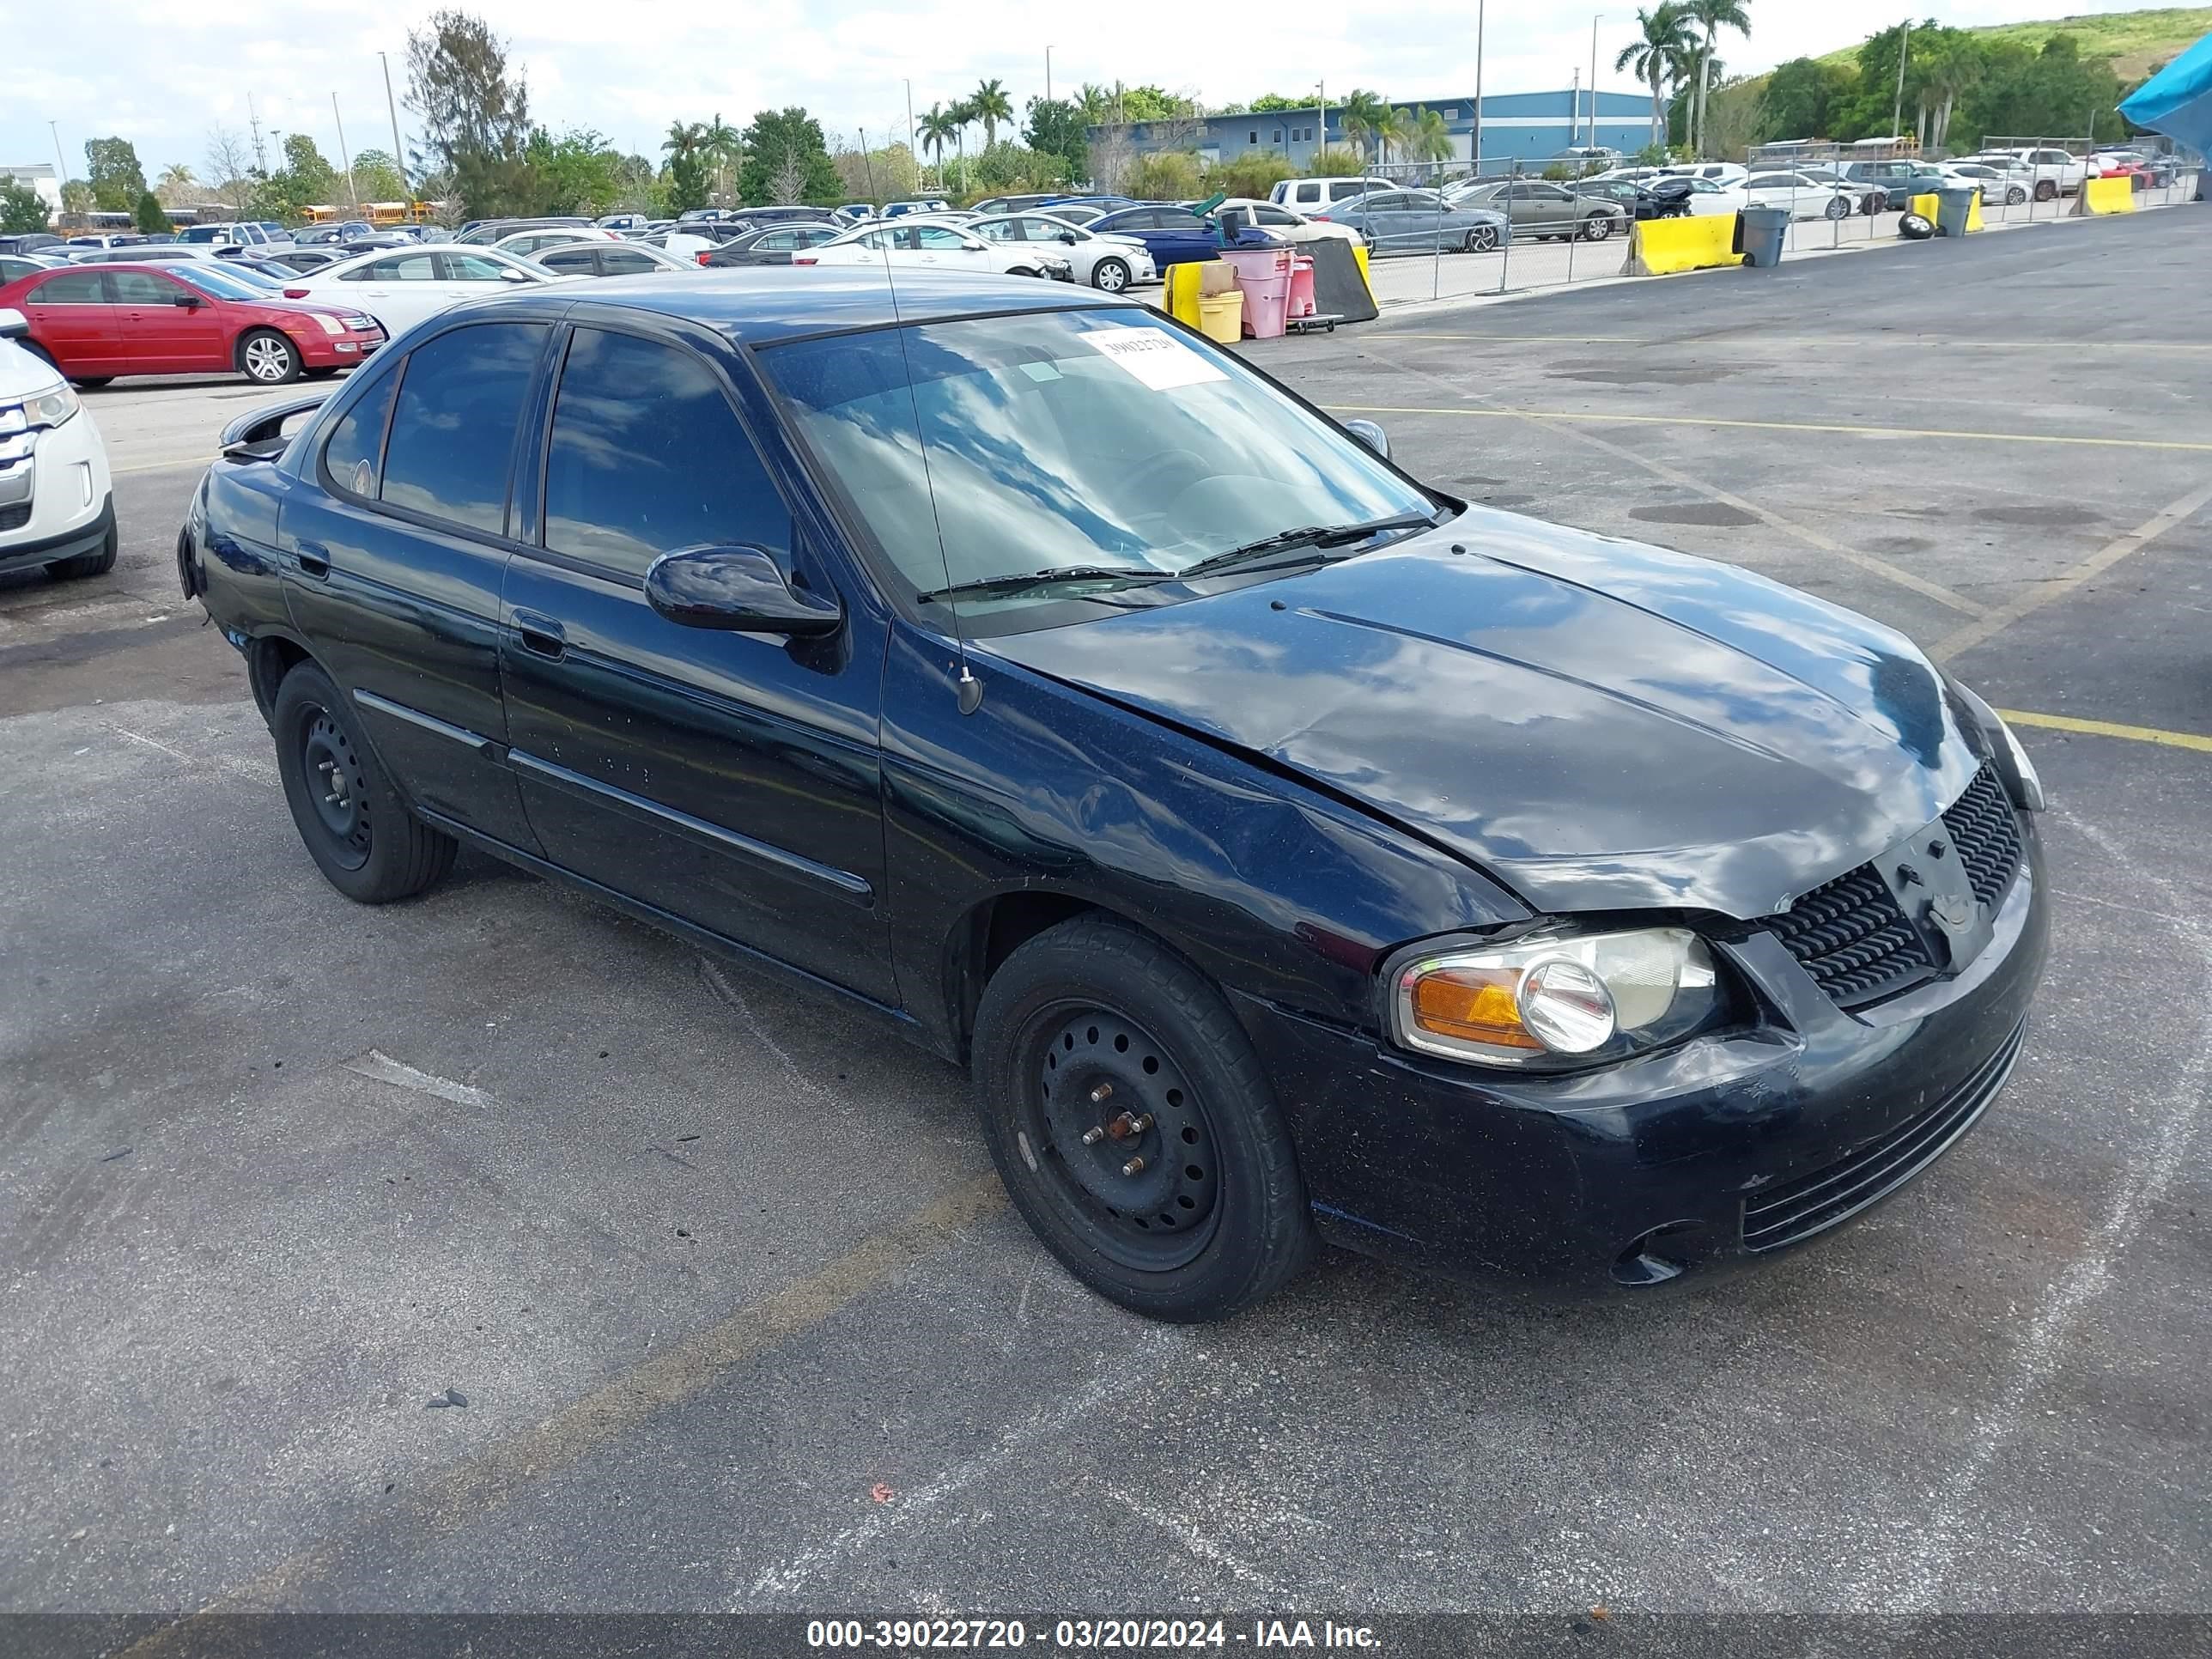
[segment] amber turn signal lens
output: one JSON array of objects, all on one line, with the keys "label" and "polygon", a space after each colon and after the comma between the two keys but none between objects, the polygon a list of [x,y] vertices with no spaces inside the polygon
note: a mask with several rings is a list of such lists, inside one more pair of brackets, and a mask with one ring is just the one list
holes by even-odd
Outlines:
[{"label": "amber turn signal lens", "polygon": [[1409,1003],[1414,1024],[1434,1036],[1507,1048],[1540,1050],[1545,1046],[1527,1030],[1520,1018],[1515,993],[1519,974],[1515,969],[1459,967],[1427,972],[1413,981]]}]

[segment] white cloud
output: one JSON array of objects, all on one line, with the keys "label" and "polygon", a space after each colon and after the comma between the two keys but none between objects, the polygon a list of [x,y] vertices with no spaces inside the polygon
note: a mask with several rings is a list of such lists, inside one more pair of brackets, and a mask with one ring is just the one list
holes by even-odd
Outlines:
[{"label": "white cloud", "polygon": [[[550,127],[596,127],[623,149],[655,155],[668,122],[720,114],[739,125],[763,106],[805,105],[832,134],[904,135],[908,80],[915,112],[964,94],[987,76],[1005,81],[1016,108],[1042,90],[1048,42],[1054,90],[1117,80],[1193,91],[1209,102],[1369,86],[1400,100],[1467,94],[1474,86],[1474,6],[1463,0],[1412,0],[1363,9],[1294,0],[1271,9],[1262,28],[1242,8],[1186,6],[1151,0],[1080,14],[1024,0],[921,0],[893,8],[876,0],[757,0],[742,7],[692,0],[478,0],[477,6],[531,74],[533,112]],[[406,34],[434,8],[410,0],[369,22],[350,0],[229,0],[219,8],[179,8],[165,0],[96,0],[90,6],[46,8],[36,28],[14,32],[0,124],[0,161],[52,160],[56,120],[74,173],[82,173],[85,140],[113,133],[132,139],[149,175],[174,160],[201,167],[212,125],[246,128],[248,94],[264,131],[307,131],[336,160],[335,92],[352,149],[391,146],[378,50],[391,54],[395,88],[403,97]],[[1489,0],[1484,84],[1490,93],[1561,88],[1590,62],[1590,11]],[[1739,70],[1850,46],[1877,25],[1823,0],[1750,0],[1753,35],[1723,44],[1723,59]],[[1601,85],[1638,91],[1610,63],[1634,33],[1633,5],[1613,0],[1597,26]],[[2017,0],[1911,0],[1898,9],[1959,24],[2017,18]],[[2123,9],[2129,0],[2071,0],[2071,9]]]}]

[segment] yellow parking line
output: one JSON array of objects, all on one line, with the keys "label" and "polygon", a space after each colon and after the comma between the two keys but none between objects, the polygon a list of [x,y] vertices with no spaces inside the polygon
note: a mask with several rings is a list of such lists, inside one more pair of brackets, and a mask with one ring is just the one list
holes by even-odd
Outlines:
[{"label": "yellow parking line", "polygon": [[2008,709],[1997,711],[2009,724],[2118,738],[2212,753],[2212,736],[2100,720]]},{"label": "yellow parking line", "polygon": [[162,460],[141,462],[110,466],[111,474],[125,474],[172,469],[191,465],[207,465],[216,458],[210,454],[198,454]]},{"label": "yellow parking line", "polygon": [[1552,411],[1468,407],[1444,408],[1323,404],[1333,414],[1500,417],[1568,423],[1671,425],[1874,437],[1970,441],[2212,453],[2212,442],[2046,434],[2033,434],[1730,419],[1692,414],[1651,415],[1581,411]]}]

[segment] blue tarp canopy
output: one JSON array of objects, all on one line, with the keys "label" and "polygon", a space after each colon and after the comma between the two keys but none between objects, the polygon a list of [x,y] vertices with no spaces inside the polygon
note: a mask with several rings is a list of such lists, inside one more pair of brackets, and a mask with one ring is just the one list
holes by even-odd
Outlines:
[{"label": "blue tarp canopy", "polygon": [[2212,34],[2208,34],[2169,64],[2118,106],[2121,113],[2136,125],[2157,131],[2201,153],[2212,153]]}]

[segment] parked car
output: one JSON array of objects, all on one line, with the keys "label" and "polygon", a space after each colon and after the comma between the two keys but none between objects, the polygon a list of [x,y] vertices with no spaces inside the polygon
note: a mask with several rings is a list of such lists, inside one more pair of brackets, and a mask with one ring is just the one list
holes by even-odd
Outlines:
[{"label": "parked car", "polygon": [[1593,170],[1601,170],[1620,165],[1624,158],[1618,149],[1602,146],[1571,147],[1559,152],[1551,158],[1552,163],[1582,167]]},{"label": "parked car", "polygon": [[175,243],[148,244],[101,247],[70,247],[68,263],[76,264],[182,261],[213,262],[218,257],[215,250],[206,246]]},{"label": "parked car", "polygon": [[1671,175],[1655,179],[1644,188],[1649,210],[1640,216],[1658,217],[1734,216],[1747,204],[1747,193],[1739,186],[1686,175]]},{"label": "parked car", "polygon": [[1058,192],[1033,192],[995,197],[975,202],[971,210],[981,217],[1027,211],[1042,207],[1060,198]]},{"label": "parked car", "polygon": [[1279,181],[1271,188],[1269,199],[1278,204],[1310,214],[1336,203],[1345,202],[1372,191],[1395,188],[1394,181],[1379,178],[1325,177],[1296,179]]},{"label": "parked car", "polygon": [[887,260],[898,266],[989,272],[1073,281],[1072,263],[1056,245],[1050,252],[1029,244],[1000,244],[988,241],[958,226],[924,222],[920,223],[877,224],[854,228],[831,240],[793,253],[791,264],[800,267],[884,266]]},{"label": "parked car", "polygon": [[2035,200],[2048,201],[2062,194],[2076,192],[2089,175],[2087,161],[2063,149],[2047,147],[2025,147],[2009,149],[1988,149],[1962,159],[1989,166],[2016,161],[2028,171],[2031,191]]},{"label": "parked car", "polygon": [[1259,229],[1279,240],[1298,244],[1322,240],[1340,240],[1358,246],[1363,240],[1358,231],[1348,226],[1322,221],[1273,202],[1249,198],[1227,198],[1217,207],[1212,216],[1225,238],[1236,236],[1249,228]]},{"label": "parked car", "polygon": [[641,231],[647,228],[649,222],[647,215],[634,212],[621,212],[603,216],[595,222],[597,228],[623,234]]},{"label": "parked car", "polygon": [[2020,205],[2029,200],[2033,189],[2033,177],[2023,169],[2005,168],[1985,163],[1963,162],[1954,164],[1948,170],[1964,180],[1971,181],[1979,188],[1984,205],[1999,206]]},{"label": "parked car", "polygon": [[624,240],[615,232],[587,226],[576,228],[544,228],[511,233],[489,244],[494,249],[521,258],[529,258],[543,248],[587,240],[617,242]]},{"label": "parked car", "polygon": [[1222,246],[1218,231],[1208,221],[1180,206],[1154,203],[1126,208],[1099,216],[1081,227],[1097,235],[1132,239],[1144,246],[1157,269],[1161,272],[1176,264],[1218,258]]},{"label": "parked car", "polygon": [[556,276],[589,277],[631,276],[668,270],[696,272],[700,267],[699,260],[687,261],[664,250],[634,241],[616,240],[570,242],[544,247],[530,256],[532,261]]},{"label": "parked car", "polygon": [[[58,579],[77,579],[102,574],[112,567],[119,547],[108,458],[99,427],[48,355],[30,348],[31,324],[21,309],[0,304],[0,574],[40,566]],[[0,282],[0,295],[26,283],[19,277]]]},{"label": "parked car", "polygon": [[716,228],[719,234],[732,237],[770,224],[795,223],[830,224],[842,229],[853,227],[827,209],[798,204],[743,208],[726,212]]},{"label": "parked car", "polygon": [[1579,197],[1610,203],[1630,220],[1654,216],[1644,210],[1647,200],[1645,191],[1639,183],[1627,179],[1602,179],[1594,178],[1573,181],[1566,186]]},{"label": "parked car", "polygon": [[698,264],[712,268],[789,264],[797,252],[832,241],[846,233],[828,223],[769,224],[746,232],[717,246],[702,248],[696,256]]},{"label": "parked car", "polygon": [[528,259],[487,246],[453,245],[368,253],[305,274],[283,292],[289,298],[344,305],[368,313],[395,336],[455,304],[515,287],[570,281]]},{"label": "parked car", "polygon": [[334,263],[341,257],[334,249],[327,247],[270,250],[264,264],[289,269],[296,272],[307,272],[318,270]]},{"label": "parked car", "polygon": [[1443,198],[1455,208],[1478,210],[1510,220],[1516,238],[1601,240],[1626,229],[1632,214],[1620,204],[1561,184],[1521,177],[1456,186]]},{"label": "parked car", "polygon": [[291,240],[299,247],[319,247],[336,245],[352,237],[370,235],[375,228],[368,222],[355,220],[314,224],[294,232]]},{"label": "parked car", "polygon": [[[1632,184],[1643,184],[1660,177],[1665,170],[1656,166],[1628,166],[1609,167],[1576,182],[1575,188],[1593,184],[1622,182]],[[1479,179],[1468,182],[1486,182]]]},{"label": "parked car", "polygon": [[1888,204],[1888,192],[1881,186],[1852,179],[1841,167],[1830,164],[1806,163],[1798,165],[1792,170],[1817,183],[1842,190],[1851,198],[1855,212],[1869,217],[1883,210]]},{"label": "parked car", "polygon": [[1739,184],[1748,176],[1749,169],[1742,164],[1725,161],[1672,164],[1659,168],[1662,176],[1700,179],[1724,186]]},{"label": "parked car", "polygon": [[0,252],[21,255],[57,251],[64,245],[64,239],[57,234],[46,232],[23,232],[0,236]]},{"label": "parked car", "polygon": [[29,324],[28,342],[79,386],[100,386],[118,375],[236,371],[258,384],[271,385],[356,366],[381,346],[386,336],[374,319],[351,307],[302,303],[257,285],[219,262],[75,267],[19,279],[0,289],[0,307],[22,312]]},{"label": "parked car", "polygon": [[884,207],[880,217],[891,218],[909,215],[944,211],[951,204],[940,198],[919,198],[889,203]]},{"label": "parked car", "polygon": [[[1382,254],[1443,250],[1477,252],[1498,248],[1506,238],[1508,220],[1504,213],[1482,205],[1455,203],[1438,192],[1394,188],[1357,197],[1315,211],[1314,218],[1356,229],[1373,252]],[[1602,217],[1607,210],[1603,204],[1589,204],[1592,215]]]},{"label": "parked car", "polygon": [[46,270],[56,268],[52,262],[25,255],[0,253],[0,284]]},{"label": "parked car", "polygon": [[453,239],[457,243],[472,246],[488,246],[519,231],[557,228],[585,231],[592,228],[588,220],[571,216],[547,217],[495,219],[475,222],[465,225]]},{"label": "parked car", "polygon": [[1894,630],[1747,571],[1463,503],[1389,464],[1379,429],[1347,430],[1243,362],[1143,307],[1087,290],[921,274],[896,295],[866,272],[829,270],[507,295],[426,327],[309,413],[290,402],[241,416],[191,498],[178,550],[181,583],[240,651],[303,848],[339,894],[377,904],[432,888],[465,842],[823,996],[971,1069],[982,1141],[1044,1247],[1097,1293],[1154,1318],[1220,1318],[1279,1290],[1327,1239],[1431,1268],[1607,1287],[1652,1285],[1771,1258],[1875,1206],[1970,1131],[2009,1077],[2046,955],[2051,909],[2033,768],[1995,713]]},{"label": "parked car", "polygon": [[1741,189],[1747,205],[1784,209],[1795,219],[1821,218],[1841,221],[1857,212],[1864,192],[1852,186],[1820,179],[1799,171],[1783,170],[1753,173],[1742,183]]},{"label": "parked car", "polygon": [[67,250],[100,249],[143,246],[149,242],[149,238],[143,234],[134,233],[85,233],[70,236],[63,245]]},{"label": "parked car", "polygon": [[873,219],[878,216],[873,203],[857,202],[842,204],[836,210],[854,224],[862,220]]},{"label": "parked car", "polygon": [[257,221],[196,224],[182,228],[176,236],[180,244],[204,246],[217,251],[234,249],[268,252],[296,245],[291,234],[283,227]]},{"label": "parked car", "polygon": [[1103,236],[1042,211],[982,216],[965,227],[984,240],[1010,246],[1030,246],[1069,261],[1073,281],[1109,293],[1120,293],[1133,283],[1157,282],[1159,274],[1149,249],[1134,236]]}]

